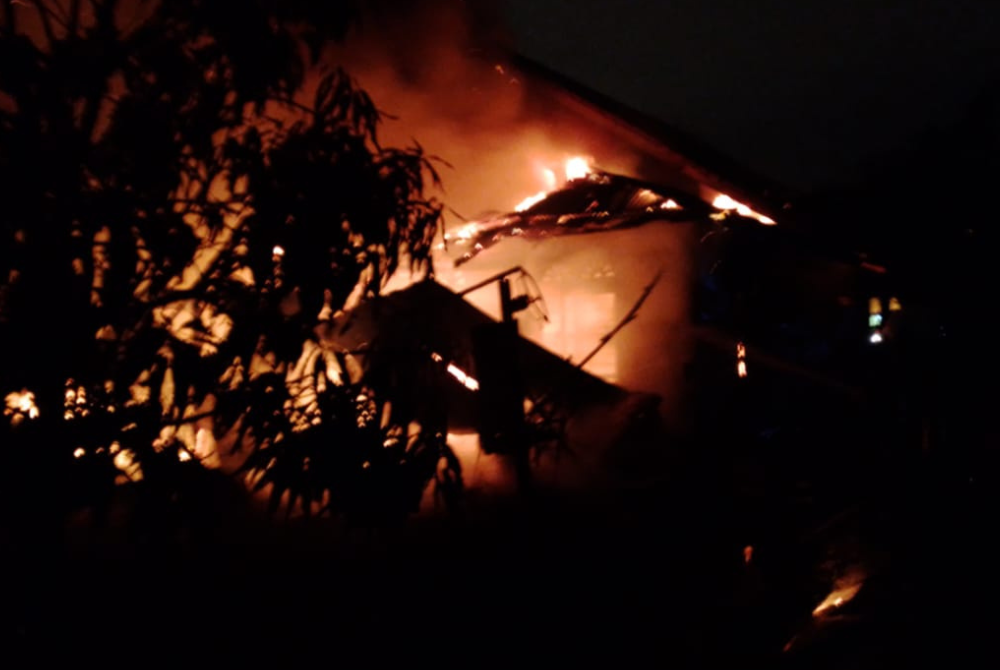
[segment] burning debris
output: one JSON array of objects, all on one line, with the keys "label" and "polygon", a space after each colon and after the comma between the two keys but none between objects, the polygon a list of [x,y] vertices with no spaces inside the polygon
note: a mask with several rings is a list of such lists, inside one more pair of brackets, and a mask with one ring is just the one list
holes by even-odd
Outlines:
[{"label": "burning debris", "polygon": [[[478,380],[474,378],[453,362],[448,362],[446,366],[447,373],[457,380],[467,389],[474,392],[478,391],[480,387]],[[444,363],[444,358],[436,352],[431,354],[431,359],[438,363]]]},{"label": "burning debris", "polygon": [[726,211],[735,211],[741,216],[755,219],[765,225],[775,225],[776,222],[772,219],[751,209],[750,207],[742,203],[736,201],[729,196],[722,194],[714,199],[713,205],[716,209]]},{"label": "burning debris", "polygon": [[532,196],[519,203],[512,212],[473,222],[445,235],[445,246],[456,253],[455,266],[464,264],[486,249],[505,239],[519,237],[536,240],[563,235],[605,231],[636,226],[655,220],[682,222],[702,218],[711,212],[711,208],[697,199],[673,190],[619,175],[594,170],[581,175],[582,166],[573,159],[567,165],[568,182],[560,189]]},{"label": "burning debris", "polygon": [[[442,248],[454,253],[457,268],[504,239],[519,237],[535,240],[564,235],[606,231],[637,226],[654,221],[683,222],[713,219],[724,220],[733,214],[766,225],[774,225],[774,220],[725,195],[717,196],[711,206],[699,199],[675,189],[596,169],[584,157],[571,157],[565,164],[566,181],[561,188],[539,192],[524,199],[515,206],[512,212],[491,216],[471,222],[445,234]],[[546,182],[555,181],[554,171],[545,168]]]},{"label": "burning debris", "polygon": [[841,607],[852,600],[859,592],[863,584],[862,580],[848,580],[850,579],[839,582],[835,586],[833,591],[814,609],[812,613],[814,617],[820,617]]}]

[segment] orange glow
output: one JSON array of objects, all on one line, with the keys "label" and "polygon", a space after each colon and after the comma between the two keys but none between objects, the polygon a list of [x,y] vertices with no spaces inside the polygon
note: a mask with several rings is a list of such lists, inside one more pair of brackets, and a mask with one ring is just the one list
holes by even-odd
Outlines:
[{"label": "orange glow", "polygon": [[567,160],[565,167],[565,173],[567,181],[584,178],[590,173],[591,169],[589,163],[586,158],[577,156]]},{"label": "orange glow", "polygon": [[722,210],[729,210],[738,209],[740,205],[727,195],[718,195],[713,202],[713,207]]},{"label": "orange glow", "polygon": [[472,391],[479,391],[479,385],[478,381],[470,376],[462,370],[452,363],[448,363],[447,372],[457,379],[460,382],[468,389]]},{"label": "orange glow", "polygon": [[39,415],[39,410],[35,402],[35,398],[34,393],[26,389],[19,392],[12,392],[5,397],[5,401],[4,416],[12,416],[12,423],[19,423],[25,416],[29,419],[36,419]]},{"label": "orange glow", "polygon": [[76,448],[73,453],[74,458],[78,459],[83,457],[86,453],[85,450],[81,447]]},{"label": "orange glow", "polygon": [[813,616],[818,617],[830,611],[841,607],[853,599],[861,589],[862,583],[855,583],[833,590],[813,611]]},{"label": "orange glow", "polygon": [[903,310],[900,302],[897,297],[892,297],[889,302],[889,306],[888,308],[890,312],[897,312]]},{"label": "orange glow", "polygon": [[745,345],[741,342],[736,344],[737,364],[737,373],[739,378],[746,378],[748,374],[746,362],[746,350]]},{"label": "orange glow", "polygon": [[746,545],[743,550],[743,555],[745,564],[750,564],[752,559],[753,551],[753,545]]},{"label": "orange glow", "polygon": [[872,315],[880,314],[882,311],[882,305],[881,300],[877,297],[872,297],[869,302],[869,314]]},{"label": "orange glow", "polygon": [[473,223],[474,224],[468,224],[445,234],[445,240],[452,241],[462,244],[468,243],[477,233],[480,227]]},{"label": "orange glow", "polygon": [[863,262],[859,265],[863,268],[875,273],[880,274],[884,274],[888,271],[885,267],[875,264],[867,262]]},{"label": "orange glow", "polygon": [[283,257],[285,255],[285,251],[283,247],[279,245],[275,245],[272,251],[274,257],[279,258]]},{"label": "orange glow", "polygon": [[557,179],[555,171],[550,168],[544,168],[542,171],[543,180],[545,184],[546,190],[550,191],[555,189],[557,186]]},{"label": "orange glow", "polygon": [[662,203],[661,202],[660,208],[666,210],[676,210],[681,209],[680,205],[672,199],[669,199]]},{"label": "orange glow", "polygon": [[[545,191],[542,191],[526,198],[519,203],[514,208],[516,212],[523,212],[532,206],[545,198],[549,194]],[[459,236],[461,238],[460,233]]]},{"label": "orange glow", "polygon": [[143,473],[140,465],[135,457],[135,453],[132,450],[126,449],[117,452],[113,460],[115,467],[128,479],[124,480],[136,482],[143,479]]},{"label": "orange glow", "polygon": [[180,462],[187,462],[192,460],[192,455],[186,450],[180,449],[178,453],[178,458]]},{"label": "orange glow", "polygon": [[727,211],[735,211],[742,216],[755,219],[765,225],[775,225],[776,222],[770,218],[753,210],[748,206],[735,200],[726,194],[721,194],[714,199],[712,205],[717,209]]}]

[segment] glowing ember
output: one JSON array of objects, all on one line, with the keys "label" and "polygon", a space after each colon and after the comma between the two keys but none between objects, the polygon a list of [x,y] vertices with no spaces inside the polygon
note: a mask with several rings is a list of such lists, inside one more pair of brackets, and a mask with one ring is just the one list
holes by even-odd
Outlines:
[{"label": "glowing ember", "polygon": [[753,552],[753,545],[746,545],[743,550],[743,555],[745,564],[749,564],[752,560]]},{"label": "glowing ember", "polygon": [[143,479],[143,473],[140,465],[135,457],[135,453],[132,450],[126,449],[117,452],[113,461],[116,468],[126,477],[126,481],[131,481],[136,482]]},{"label": "glowing ember", "polygon": [[813,611],[813,616],[818,617],[830,611],[841,607],[853,599],[861,589],[862,583],[858,582],[837,588],[826,597]]},{"label": "glowing ember", "polygon": [[[516,205],[514,209],[518,212],[522,212],[544,199],[548,194],[547,192],[543,191],[526,198]],[[460,239],[461,235],[459,235]]]},{"label": "glowing ember", "polygon": [[83,457],[86,453],[85,450],[81,447],[76,448],[73,453],[74,458],[78,459]]},{"label": "glowing ember", "polygon": [[12,392],[5,397],[5,403],[4,416],[12,416],[12,423],[17,424],[25,418],[32,419],[36,419],[39,415],[39,410],[35,402],[35,398],[34,393],[26,389],[23,389],[19,392]]},{"label": "glowing ember", "polygon": [[472,391],[479,391],[479,385],[478,381],[470,376],[462,370],[452,363],[448,363],[447,372],[457,379],[460,382],[468,389]]},{"label": "glowing ember", "polygon": [[739,378],[746,378],[748,374],[746,362],[746,350],[745,346],[742,342],[738,342],[736,347],[737,359],[737,373]]},{"label": "glowing ember", "polygon": [[897,312],[903,310],[900,301],[895,297],[891,297],[889,303],[889,312]]},{"label": "glowing ember", "polygon": [[469,242],[479,231],[479,227],[475,223],[471,223],[445,234],[445,239],[448,241],[453,241],[462,244]]},{"label": "glowing ember", "polygon": [[720,195],[713,200],[713,205],[716,209],[725,210],[730,210],[737,209],[741,205],[726,195]]},{"label": "glowing ember", "polygon": [[565,172],[567,181],[585,178],[590,172],[590,166],[587,160],[582,157],[573,157],[566,161]]},{"label": "glowing ember", "polygon": [[748,206],[735,200],[726,194],[721,194],[713,200],[713,207],[720,210],[727,211],[735,211],[742,216],[755,219],[761,223],[767,225],[774,225],[776,222],[772,219],[753,210]]},{"label": "glowing ember", "polygon": [[673,199],[669,199],[660,204],[660,208],[666,210],[676,210],[681,209],[680,205]]},{"label": "glowing ember", "polygon": [[285,251],[283,247],[279,245],[275,245],[272,251],[274,257],[279,258],[283,257],[285,255]]},{"label": "glowing ember", "polygon": [[192,455],[187,450],[181,449],[178,452],[178,457],[179,461],[183,462],[187,462],[192,460]]}]

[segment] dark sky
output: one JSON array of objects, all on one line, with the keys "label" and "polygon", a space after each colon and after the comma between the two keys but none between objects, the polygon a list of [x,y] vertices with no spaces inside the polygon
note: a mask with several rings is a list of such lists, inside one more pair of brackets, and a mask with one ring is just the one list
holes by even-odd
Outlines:
[{"label": "dark sky", "polygon": [[987,82],[1000,76],[1000,0],[520,0],[506,0],[506,16],[518,50],[598,90],[690,132],[763,174],[799,188],[819,188],[854,176],[859,160],[885,151],[923,127],[953,118]]}]

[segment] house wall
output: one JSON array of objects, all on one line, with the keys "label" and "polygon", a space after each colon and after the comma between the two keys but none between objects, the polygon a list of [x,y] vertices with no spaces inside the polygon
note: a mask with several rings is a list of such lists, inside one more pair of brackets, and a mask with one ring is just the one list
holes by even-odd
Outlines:
[{"label": "house wall", "polygon": [[[663,397],[661,411],[666,418],[672,418],[677,411],[684,366],[690,355],[690,318],[693,275],[693,246],[697,240],[691,224],[653,222],[637,228],[554,238],[532,243],[517,239],[502,242],[456,270],[442,254],[437,263],[436,280],[458,292],[506,269],[521,265],[535,280],[545,303],[550,320],[544,322],[536,308],[517,315],[521,334],[562,357],[581,362],[628,313],[642,295],[644,288],[660,274],[659,280],[633,319],[583,368],[590,373],[634,391],[652,392]],[[466,295],[468,300],[493,317],[500,319],[498,287],[494,284]],[[515,295],[529,288],[524,282],[514,281]]]}]

